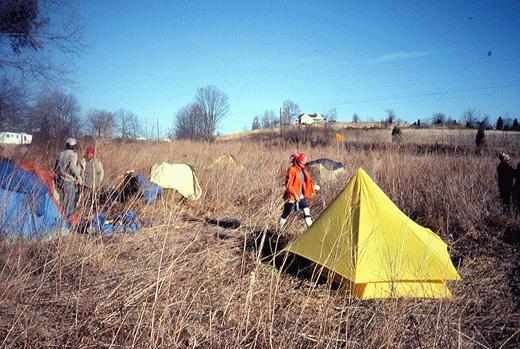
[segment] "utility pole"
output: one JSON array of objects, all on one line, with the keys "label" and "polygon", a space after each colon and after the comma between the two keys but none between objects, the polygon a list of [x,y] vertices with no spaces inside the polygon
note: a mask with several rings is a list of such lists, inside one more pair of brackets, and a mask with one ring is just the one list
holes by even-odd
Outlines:
[{"label": "utility pole", "polygon": [[280,136],[281,144],[283,144],[283,131],[282,114],[282,109],[281,107],[279,111],[280,119]]},{"label": "utility pole", "polygon": [[157,140],[159,143],[159,122],[157,117]]}]

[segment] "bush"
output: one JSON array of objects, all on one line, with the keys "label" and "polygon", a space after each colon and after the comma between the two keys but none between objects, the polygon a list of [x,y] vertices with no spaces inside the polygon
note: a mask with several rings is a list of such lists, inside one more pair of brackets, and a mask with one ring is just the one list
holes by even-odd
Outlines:
[{"label": "bush", "polygon": [[477,147],[481,147],[485,145],[485,128],[484,123],[480,123],[477,132],[475,140],[476,144]]},{"label": "bush", "polygon": [[401,137],[401,130],[398,126],[394,126],[392,130],[392,142],[394,142],[395,143],[400,141]]}]

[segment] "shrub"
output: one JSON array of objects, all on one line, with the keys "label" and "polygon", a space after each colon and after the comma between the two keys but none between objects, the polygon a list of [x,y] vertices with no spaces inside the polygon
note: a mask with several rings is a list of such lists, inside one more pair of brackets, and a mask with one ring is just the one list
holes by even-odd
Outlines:
[{"label": "shrub", "polygon": [[392,142],[394,142],[395,143],[400,141],[401,137],[401,128],[400,130],[399,126],[394,126],[391,133],[392,137]]},{"label": "shrub", "polygon": [[485,145],[485,128],[484,123],[480,123],[477,132],[475,140],[476,144],[477,147],[481,147]]}]

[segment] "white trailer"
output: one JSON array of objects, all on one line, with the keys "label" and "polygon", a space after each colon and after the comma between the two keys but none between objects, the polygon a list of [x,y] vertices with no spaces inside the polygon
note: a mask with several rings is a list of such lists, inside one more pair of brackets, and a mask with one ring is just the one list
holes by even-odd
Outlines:
[{"label": "white trailer", "polygon": [[18,145],[27,144],[31,144],[32,140],[32,135],[26,133],[4,132],[0,132],[0,144],[13,144]]}]

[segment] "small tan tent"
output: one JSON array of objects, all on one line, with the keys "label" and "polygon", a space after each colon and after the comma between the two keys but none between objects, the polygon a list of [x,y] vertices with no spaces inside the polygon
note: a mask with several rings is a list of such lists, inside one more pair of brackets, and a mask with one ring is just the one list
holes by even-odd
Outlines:
[{"label": "small tan tent", "polygon": [[438,235],[414,222],[401,211],[384,193],[370,177],[360,167],[341,193],[318,218],[300,237],[287,247],[286,251],[302,256],[314,262],[327,272],[331,272],[347,281],[355,295],[362,299],[371,298],[404,297],[439,298],[452,296],[445,284],[445,280],[459,280],[460,278],[449,257],[446,245]]},{"label": "small tan tent", "polygon": [[197,177],[191,167],[185,164],[172,164],[164,162],[153,166],[150,172],[150,181],[155,183],[166,189],[173,189],[183,196],[190,199],[197,200],[201,197],[202,193]]},{"label": "small tan tent", "polygon": [[238,164],[234,156],[230,154],[226,154],[219,157],[209,166],[211,169],[222,168],[226,168],[233,169],[239,171],[243,171],[245,167],[239,164]]}]

